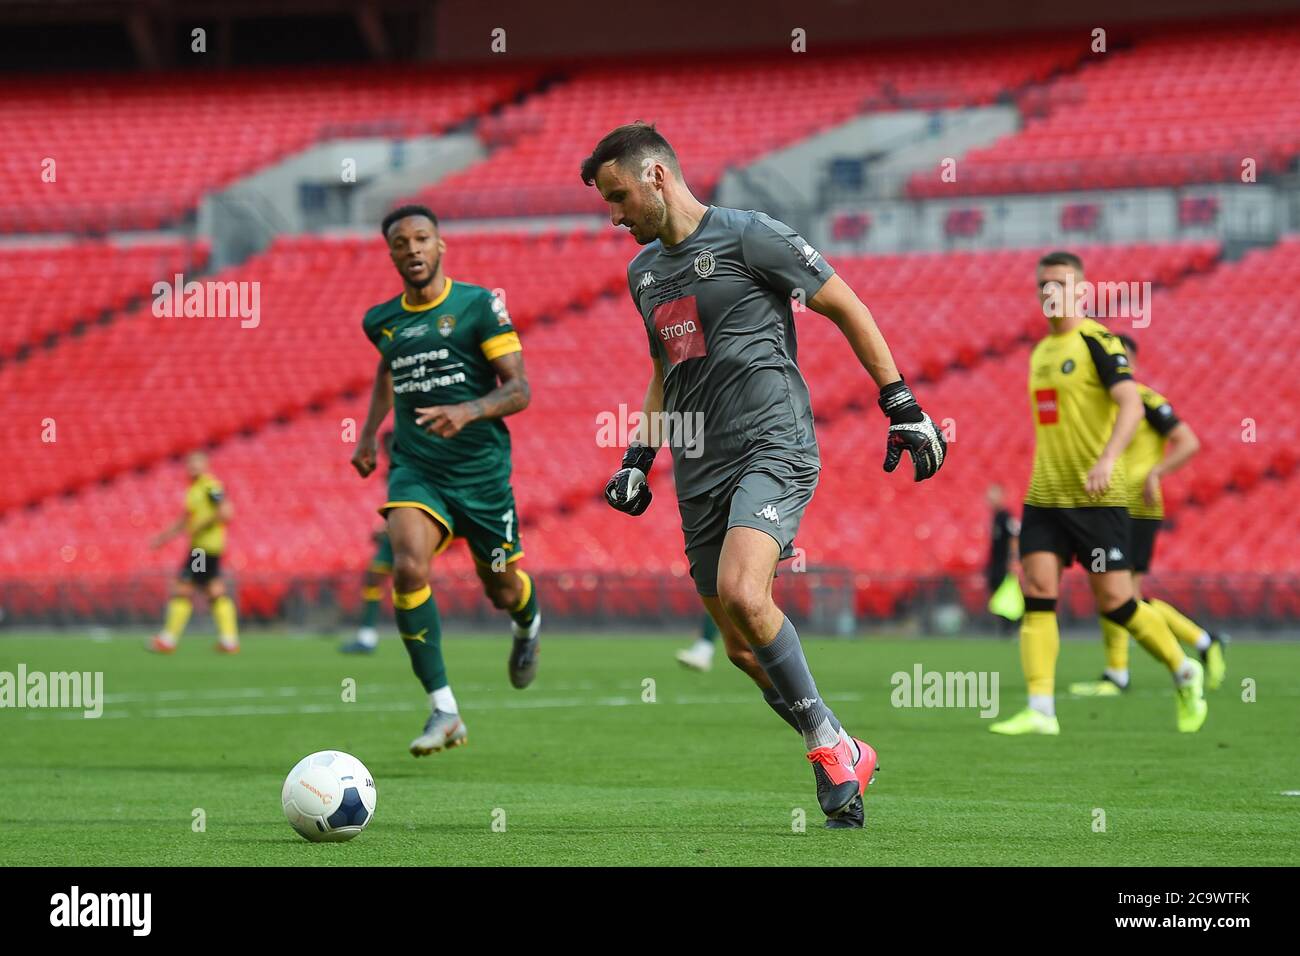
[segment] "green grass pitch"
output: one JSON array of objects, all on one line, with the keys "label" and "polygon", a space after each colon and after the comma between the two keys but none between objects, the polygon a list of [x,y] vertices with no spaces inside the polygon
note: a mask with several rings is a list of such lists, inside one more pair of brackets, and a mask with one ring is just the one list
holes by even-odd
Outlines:
[{"label": "green grass pitch", "polygon": [[[882,769],[868,794],[866,831],[825,831],[801,743],[721,655],[711,674],[687,673],[672,658],[686,635],[573,637],[547,633],[537,683],[522,693],[507,685],[505,637],[448,639],[449,671],[469,730],[470,746],[416,760],[405,749],[425,718],[426,703],[397,640],[384,640],[373,658],[343,657],[329,640],[251,636],[238,658],[216,656],[207,637],[193,635],[172,658],[147,655],[136,638],[14,637],[0,638],[0,671],[103,671],[106,705],[98,721],[55,710],[0,710],[0,747],[7,785],[0,811],[0,865],[762,865],[1281,865],[1300,859],[1300,797],[1283,794],[1300,788],[1300,671],[1295,644],[1238,643],[1229,647],[1229,680],[1212,696],[1208,725],[1198,735],[1178,735],[1168,676],[1134,647],[1135,689],[1125,699],[1094,701],[1059,698],[1060,738],[998,738],[974,710],[893,708],[890,675],[911,669],[1000,671],[1002,717],[1024,705],[1016,642],[990,639],[806,641],[821,691],[850,729],[878,747]],[[278,798],[283,777],[300,757],[323,748],[359,755],[375,776],[379,801],[372,825],[350,844],[316,846],[300,839],[283,819]],[[1063,643],[1058,686],[1101,672],[1100,641]],[[1242,678],[1255,680],[1257,700],[1242,701]],[[346,678],[356,681],[356,702],[341,700]],[[645,679],[654,679],[654,703],[642,701]],[[205,812],[205,830],[193,830],[194,809]],[[796,832],[798,810],[807,812],[807,832]]]}]

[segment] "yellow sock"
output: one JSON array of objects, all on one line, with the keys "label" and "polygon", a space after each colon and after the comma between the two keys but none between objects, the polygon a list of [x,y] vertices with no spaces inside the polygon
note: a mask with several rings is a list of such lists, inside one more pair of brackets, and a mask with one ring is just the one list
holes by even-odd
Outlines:
[{"label": "yellow sock", "polygon": [[1058,623],[1055,611],[1026,611],[1021,623],[1020,640],[1021,660],[1026,679],[1029,696],[1053,696],[1055,671],[1060,644]]},{"label": "yellow sock", "polygon": [[1122,626],[1103,616],[1099,618],[1102,632],[1106,663],[1106,669],[1114,671],[1127,671],[1129,666],[1129,632]]},{"label": "yellow sock", "polygon": [[227,595],[223,595],[212,602],[212,612],[221,640],[227,643],[235,643],[238,639],[236,609],[232,599]]},{"label": "yellow sock", "polygon": [[177,641],[182,635],[191,615],[192,609],[192,603],[190,599],[185,597],[172,597],[168,602],[166,609],[163,631],[172,641]]},{"label": "yellow sock", "polygon": [[1170,630],[1180,643],[1190,646],[1195,647],[1197,640],[1202,632],[1202,628],[1171,605],[1164,601],[1156,599],[1147,601],[1149,605],[1161,615]]},{"label": "yellow sock", "polygon": [[1136,610],[1123,626],[1148,653],[1161,662],[1172,672],[1177,671],[1186,656],[1162,616],[1145,602],[1136,602]]}]

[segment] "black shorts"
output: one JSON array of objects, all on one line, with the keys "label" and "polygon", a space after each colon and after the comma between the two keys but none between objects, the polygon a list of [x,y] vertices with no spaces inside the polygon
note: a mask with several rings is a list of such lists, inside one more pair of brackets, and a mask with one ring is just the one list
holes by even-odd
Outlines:
[{"label": "black shorts", "polygon": [[1022,556],[1037,551],[1046,551],[1058,554],[1064,567],[1069,567],[1077,557],[1086,571],[1133,570],[1130,552],[1130,519],[1124,507],[1044,508],[1025,503],[1020,534],[1020,552]]},{"label": "black shorts", "polygon": [[187,555],[181,570],[180,579],[201,585],[220,579],[220,554],[205,553],[202,557],[202,570],[195,570],[195,565],[199,563],[199,557],[192,554]]},{"label": "black shorts", "polygon": [[1146,573],[1149,569],[1154,556],[1156,538],[1163,523],[1161,519],[1154,519],[1130,517],[1131,535],[1130,547],[1133,572]]}]

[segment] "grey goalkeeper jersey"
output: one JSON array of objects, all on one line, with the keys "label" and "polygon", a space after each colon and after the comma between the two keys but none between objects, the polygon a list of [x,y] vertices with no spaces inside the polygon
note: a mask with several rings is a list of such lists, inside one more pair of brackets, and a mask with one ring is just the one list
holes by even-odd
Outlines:
[{"label": "grey goalkeeper jersey", "polygon": [[673,433],[669,438],[679,499],[704,494],[735,477],[758,459],[771,459],[818,469],[820,462],[807,386],[798,368],[792,296],[808,302],[835,272],[822,256],[790,227],[759,212],[711,206],[692,235],[668,249],[658,239],[645,247],[628,265],[629,290],[644,320],[652,357],[661,359],[664,373],[664,404]]}]

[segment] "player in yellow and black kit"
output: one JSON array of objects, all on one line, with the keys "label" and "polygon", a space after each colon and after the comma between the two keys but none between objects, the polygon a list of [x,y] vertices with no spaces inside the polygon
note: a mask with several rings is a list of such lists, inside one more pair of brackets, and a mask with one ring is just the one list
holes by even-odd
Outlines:
[{"label": "player in yellow and black kit", "polygon": [[[1131,554],[1135,595],[1141,600],[1141,579],[1149,571],[1154,555],[1156,539],[1165,517],[1160,480],[1185,465],[1199,450],[1200,444],[1191,426],[1179,419],[1167,399],[1141,382],[1138,387],[1145,415],[1123,457],[1129,480],[1128,510],[1131,526]],[[1159,612],[1179,642],[1197,649],[1205,669],[1207,689],[1220,687],[1226,671],[1222,637],[1205,630],[1164,600],[1150,599],[1145,601]],[[1100,620],[1107,664],[1100,680],[1072,684],[1069,691],[1076,696],[1116,697],[1129,686],[1128,653],[1129,638],[1126,630],[1103,616]],[[1130,368],[1136,375],[1137,345],[1128,335],[1118,335],[1128,354]]]},{"label": "player in yellow and black kit", "polygon": [[1178,730],[1198,731],[1206,717],[1202,664],[1185,655],[1160,613],[1135,599],[1131,570],[1127,470],[1122,456],[1143,416],[1141,399],[1122,343],[1099,323],[1078,313],[1077,297],[1085,291],[1083,263],[1070,252],[1054,252],[1040,259],[1037,278],[1051,333],[1037,344],[1030,357],[1029,391],[1036,438],[1033,471],[1023,510],[1020,543],[1025,609],[1020,638],[1022,664],[1028,685],[1029,706],[1009,719],[992,725],[989,730],[1004,735],[1059,734],[1054,702],[1054,679],[1060,639],[1055,608],[1062,570],[1077,557],[1085,568],[1100,613],[1124,628],[1172,672],[1176,689]]},{"label": "player in yellow and black kit", "polygon": [[352,463],[364,478],[376,467],[378,430],[391,408],[394,413],[394,436],[384,513],[392,549],[393,597],[397,625],[416,675],[428,693],[432,714],[409,749],[417,757],[466,743],[466,730],[448,680],[441,649],[441,623],[429,582],[431,561],[458,537],[466,539],[488,598],[512,618],[513,644],[508,663],[509,680],[517,689],[529,686],[537,671],[540,616],[533,580],[518,566],[523,553],[511,484],[510,434],[502,418],[525,409],[530,398],[519,339],[503,302],[488,289],[450,279],[443,271],[444,242],[434,212],[422,206],[404,206],[387,215],[380,226],[393,264],[403,279],[403,293],[367,311],[362,328],[380,357],[367,418]]},{"label": "player in yellow and black kit", "polygon": [[203,587],[209,598],[219,635],[217,650],[228,654],[239,651],[236,608],[221,577],[220,564],[226,541],[226,526],[232,518],[232,510],[221,483],[209,473],[207,457],[201,452],[194,452],[186,458],[186,469],[191,482],[186,492],[184,515],[153,539],[153,547],[157,548],[182,532],[189,532],[190,549],[167,606],[164,627],[149,646],[152,651],[169,654],[174,651],[192,612],[192,597],[195,584]]}]

